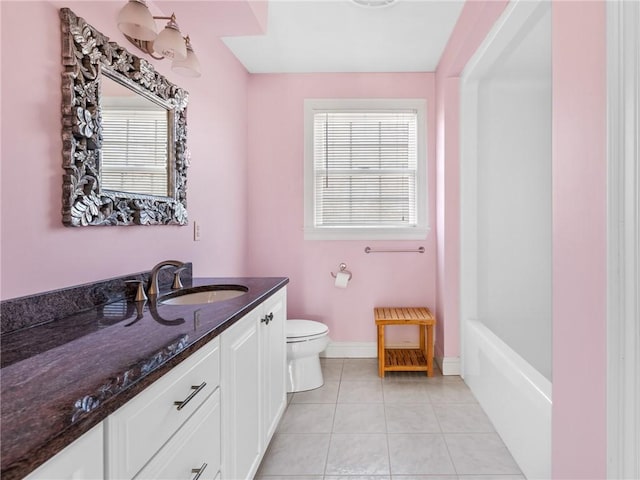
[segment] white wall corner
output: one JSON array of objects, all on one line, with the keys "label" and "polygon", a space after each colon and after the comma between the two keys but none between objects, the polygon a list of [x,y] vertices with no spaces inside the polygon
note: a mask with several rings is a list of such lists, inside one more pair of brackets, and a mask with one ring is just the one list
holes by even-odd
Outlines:
[{"label": "white wall corner", "polygon": [[640,121],[638,114],[640,102],[640,6],[637,2],[607,2],[608,110],[608,250],[608,293],[607,345],[608,353],[607,380],[607,442],[608,478],[640,478],[640,336],[640,327],[637,320],[640,307],[640,250],[640,212],[637,201],[640,191],[639,159],[640,151]]},{"label": "white wall corner", "polygon": [[461,371],[460,364],[460,357],[444,357],[436,356],[435,360],[443,376],[452,375],[460,375]]}]

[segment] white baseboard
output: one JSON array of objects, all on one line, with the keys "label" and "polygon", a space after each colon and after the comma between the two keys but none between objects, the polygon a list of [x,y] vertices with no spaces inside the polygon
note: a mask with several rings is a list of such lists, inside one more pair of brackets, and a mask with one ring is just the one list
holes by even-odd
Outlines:
[{"label": "white baseboard", "polygon": [[377,358],[377,344],[374,342],[330,342],[325,351],[320,354],[321,357],[328,358]]},{"label": "white baseboard", "polygon": [[435,360],[442,373],[443,376],[450,375],[460,375],[461,371],[460,366],[460,357],[436,357]]},{"label": "white baseboard", "polygon": [[[377,344],[374,342],[330,342],[327,348],[319,355],[324,358],[377,358]],[[435,360],[443,375],[460,375],[460,357],[436,357]],[[417,348],[419,345],[405,344],[387,345],[388,348]]]}]

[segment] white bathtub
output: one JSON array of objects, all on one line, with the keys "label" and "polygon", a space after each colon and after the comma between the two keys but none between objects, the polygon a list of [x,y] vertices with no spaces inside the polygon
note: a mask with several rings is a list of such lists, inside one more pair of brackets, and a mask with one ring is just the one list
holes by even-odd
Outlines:
[{"label": "white bathtub", "polygon": [[551,478],[551,382],[527,363],[484,325],[477,320],[468,320],[464,326],[465,330],[463,377],[485,411],[521,469],[528,479],[547,479]]}]

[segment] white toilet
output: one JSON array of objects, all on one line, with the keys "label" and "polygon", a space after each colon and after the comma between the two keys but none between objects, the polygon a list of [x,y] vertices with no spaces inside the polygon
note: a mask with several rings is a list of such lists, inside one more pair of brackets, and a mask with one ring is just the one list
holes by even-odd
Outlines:
[{"label": "white toilet", "polygon": [[327,346],[329,342],[328,334],[329,330],[327,326],[319,322],[309,320],[294,319],[286,321],[287,347],[287,392],[291,393],[314,389],[322,386],[324,382],[321,369],[319,355]]}]

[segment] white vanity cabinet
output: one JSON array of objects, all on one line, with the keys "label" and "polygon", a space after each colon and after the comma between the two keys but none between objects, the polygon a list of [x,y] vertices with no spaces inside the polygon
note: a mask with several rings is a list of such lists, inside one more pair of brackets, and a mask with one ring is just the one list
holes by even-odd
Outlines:
[{"label": "white vanity cabinet", "polygon": [[24,480],[98,480],[104,478],[104,467],[103,426],[101,422],[65,448],[27,476]]},{"label": "white vanity cabinet", "polygon": [[27,480],[122,480],[126,479],[207,480],[236,480],[253,478],[286,406],[286,289],[282,288],[211,341],[137,395],[95,427],[29,475]]},{"label": "white vanity cabinet", "polygon": [[222,383],[222,440],[223,460],[221,470],[221,479],[236,480],[253,478],[286,405],[286,338],[285,331],[286,309],[286,290],[282,289],[223,333],[221,341]]},{"label": "white vanity cabinet", "polygon": [[262,378],[262,392],[261,396],[262,420],[261,440],[264,453],[277,427],[286,406],[286,293],[284,289],[265,302],[260,319],[261,347],[261,356],[260,363]]},{"label": "white vanity cabinet", "polygon": [[[220,416],[219,395],[220,373],[220,339],[216,338],[158,380],[111,415],[105,420],[106,436],[107,479],[153,478],[190,479],[194,477],[191,469],[198,469],[206,462],[207,467],[201,478],[214,478],[220,467]],[[211,439],[200,445],[199,440],[210,435]],[[179,450],[183,452],[178,461],[177,454]]]}]

